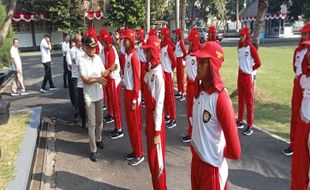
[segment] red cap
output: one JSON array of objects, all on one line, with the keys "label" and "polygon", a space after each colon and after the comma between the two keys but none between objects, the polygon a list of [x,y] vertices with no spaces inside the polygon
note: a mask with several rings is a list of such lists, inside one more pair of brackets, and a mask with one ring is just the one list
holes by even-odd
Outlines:
[{"label": "red cap", "polygon": [[111,37],[109,32],[107,30],[103,29],[102,28],[99,32],[99,37],[101,41],[105,41],[106,43],[111,44],[113,43],[113,41]]},{"label": "red cap", "polygon": [[216,33],[217,30],[215,26],[210,26],[208,29],[208,33]]},{"label": "red cap", "polygon": [[142,48],[146,49],[149,48],[156,49],[160,50],[160,40],[155,36],[150,36],[147,40],[147,41],[143,46],[142,44]]},{"label": "red cap", "polygon": [[179,28],[175,30],[174,34],[180,34],[178,35],[182,34],[182,30],[183,29]]},{"label": "red cap", "polygon": [[162,28],[160,32],[162,34],[165,36],[170,36],[170,30],[167,28]]},{"label": "red cap", "polygon": [[157,29],[156,28],[152,28],[149,32],[148,35],[150,36],[155,35],[153,36],[157,36]]},{"label": "red cap", "polygon": [[224,52],[222,48],[217,42],[212,41],[210,42],[206,42],[204,46],[198,51],[192,54],[198,58],[202,58],[202,59],[206,58],[210,58],[215,60],[219,62],[223,62],[224,60]]},{"label": "red cap", "polygon": [[137,36],[139,36],[141,41],[144,41],[144,30],[141,28],[139,28],[136,32]]},{"label": "red cap", "polygon": [[305,24],[301,29],[300,32],[304,33],[305,32],[310,32],[310,23]]},{"label": "red cap", "polygon": [[212,74],[212,79],[214,87],[218,90],[216,91],[221,91],[224,89],[224,85],[221,77],[219,71],[224,60],[224,52],[222,48],[217,42],[213,41],[210,41],[206,42],[204,47],[196,52],[191,55],[193,55],[197,57],[199,59],[203,59],[210,58],[210,66]]},{"label": "red cap", "polygon": [[119,37],[122,39],[126,39],[124,38],[130,39],[134,44],[135,40],[135,33],[133,29],[126,29],[124,33],[122,33],[124,34]]},{"label": "red cap", "polygon": [[197,29],[196,28],[192,28],[187,38],[185,39],[189,41],[192,40],[199,39],[199,33]]},{"label": "red cap", "polygon": [[250,29],[247,27],[245,27],[241,29],[239,33],[241,35],[250,34]]}]

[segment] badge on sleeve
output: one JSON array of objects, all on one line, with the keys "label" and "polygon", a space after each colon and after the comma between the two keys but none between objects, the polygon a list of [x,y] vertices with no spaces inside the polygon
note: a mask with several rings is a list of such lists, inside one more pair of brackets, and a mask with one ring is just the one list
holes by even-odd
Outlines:
[{"label": "badge on sleeve", "polygon": [[206,110],[204,110],[203,115],[203,121],[204,123],[208,123],[211,118],[211,114]]}]

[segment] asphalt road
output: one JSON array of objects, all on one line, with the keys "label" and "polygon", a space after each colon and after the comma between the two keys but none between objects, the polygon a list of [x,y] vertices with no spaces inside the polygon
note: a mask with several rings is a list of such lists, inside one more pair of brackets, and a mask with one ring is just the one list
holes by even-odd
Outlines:
[{"label": "asphalt road", "polygon": [[[129,166],[127,162],[123,158],[125,154],[131,152],[126,125],[125,121],[123,124],[126,137],[116,140],[111,140],[106,136],[114,127],[113,123],[104,125],[104,136],[105,150],[99,150],[100,155],[97,163],[91,162],[88,157],[88,153],[89,149],[87,131],[74,124],[72,110],[69,100],[68,90],[62,87],[62,57],[58,56],[52,56],[53,63],[52,68],[53,78],[58,90],[44,94],[39,93],[39,89],[42,81],[43,73],[43,67],[40,63],[40,56],[33,56],[31,57],[22,57],[26,87],[30,95],[23,97],[11,97],[5,94],[2,98],[11,100],[11,110],[21,109],[28,107],[39,106],[43,106],[43,117],[52,118],[56,119],[56,162],[55,167],[56,185],[56,189],[73,190],[110,190],[126,189],[145,190],[152,189],[150,172],[146,161],[135,167]],[[291,158],[281,154],[281,150],[287,146],[286,142],[276,139],[261,131],[256,130],[252,136],[247,137],[239,133],[242,149],[242,155],[240,161],[229,161],[229,189],[237,190],[241,189],[260,190],[283,190],[290,189],[290,168]],[[186,104],[176,101],[177,111],[177,127],[171,129],[167,129],[167,146],[166,157],[167,185],[169,190],[186,190],[190,189],[190,175],[191,153],[188,146],[180,141],[180,137],[186,133]],[[146,154],[145,138],[144,136],[144,150]]]}]

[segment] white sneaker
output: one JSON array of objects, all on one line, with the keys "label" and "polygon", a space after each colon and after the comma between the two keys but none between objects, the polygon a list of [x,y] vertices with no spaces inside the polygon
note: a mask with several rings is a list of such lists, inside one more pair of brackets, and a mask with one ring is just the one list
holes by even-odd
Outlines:
[{"label": "white sneaker", "polygon": [[28,95],[30,93],[26,91],[22,91],[20,95],[25,96],[23,95]]},{"label": "white sneaker", "polygon": [[43,93],[49,92],[45,89],[41,88],[40,88],[40,92]]},{"label": "white sneaker", "polygon": [[50,88],[51,91],[54,91],[58,89],[55,87]]},{"label": "white sneaker", "polygon": [[15,92],[16,93],[11,93],[11,96],[15,97],[21,95],[19,93]]}]

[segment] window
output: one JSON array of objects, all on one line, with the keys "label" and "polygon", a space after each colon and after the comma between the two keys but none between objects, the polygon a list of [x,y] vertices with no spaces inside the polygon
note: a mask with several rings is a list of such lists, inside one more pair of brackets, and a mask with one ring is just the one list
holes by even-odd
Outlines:
[{"label": "window", "polygon": [[30,26],[30,22],[21,21],[19,22],[14,22],[13,20],[12,24],[13,30],[18,33],[26,32],[30,32],[31,30]]}]

